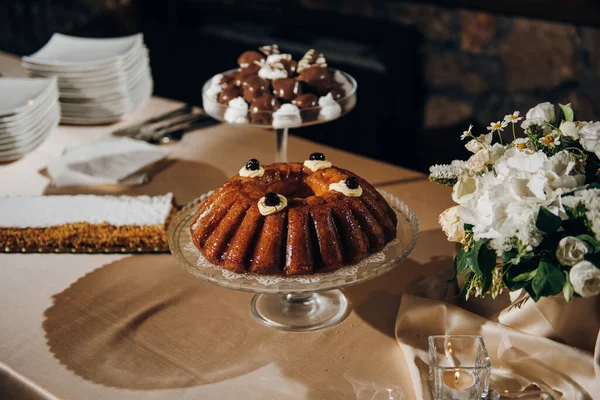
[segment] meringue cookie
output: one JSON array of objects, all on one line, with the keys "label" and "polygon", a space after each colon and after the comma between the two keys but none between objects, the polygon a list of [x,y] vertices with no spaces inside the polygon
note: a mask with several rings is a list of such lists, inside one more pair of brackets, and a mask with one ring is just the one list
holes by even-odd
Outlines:
[{"label": "meringue cookie", "polygon": [[295,105],[291,104],[283,104],[280,108],[273,113],[273,127],[277,129],[283,128],[287,128],[296,127],[302,124],[302,121],[299,108]]},{"label": "meringue cookie", "polygon": [[240,124],[247,123],[248,105],[245,100],[241,97],[237,97],[229,102],[227,109],[224,114],[224,119],[228,122],[234,124]]},{"label": "meringue cookie", "polygon": [[334,99],[331,93],[328,94],[319,98],[319,106],[321,107],[319,115],[320,118],[327,120],[338,118],[341,114],[342,110],[340,105]]}]

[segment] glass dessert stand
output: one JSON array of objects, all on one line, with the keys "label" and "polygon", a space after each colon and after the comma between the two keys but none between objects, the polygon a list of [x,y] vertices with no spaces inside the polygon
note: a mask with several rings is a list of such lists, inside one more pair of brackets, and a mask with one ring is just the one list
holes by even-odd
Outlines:
[{"label": "glass dessert stand", "polygon": [[375,278],[397,267],[412,251],[418,238],[418,221],[412,210],[401,200],[381,190],[381,193],[398,215],[398,231],[397,238],[391,242],[380,252],[372,255],[355,266],[347,266],[332,272],[298,276],[238,274],[209,263],[191,241],[190,226],[200,204],[205,201],[212,192],[205,194],[188,204],[173,217],[168,229],[168,239],[171,252],[187,272],[200,279],[230,289],[256,293],[251,302],[251,313],[260,322],[269,327],[289,331],[312,331],[333,325],[343,320],[349,311],[348,302],[340,289],[359,284]]},{"label": "glass dessert stand", "polygon": [[345,97],[336,100],[332,98],[317,106],[304,108],[300,108],[299,115],[274,111],[263,111],[253,112],[251,110],[217,102],[218,92],[214,91],[214,78],[234,73],[239,70],[233,69],[219,74],[209,80],[203,85],[202,94],[204,111],[212,117],[222,122],[237,126],[256,127],[275,131],[276,143],[275,161],[280,162],[288,162],[287,149],[289,128],[298,128],[330,122],[339,118],[351,111],[356,106],[357,96],[357,84],[355,79],[347,73],[331,68],[327,68],[337,81],[341,81],[345,91]]}]

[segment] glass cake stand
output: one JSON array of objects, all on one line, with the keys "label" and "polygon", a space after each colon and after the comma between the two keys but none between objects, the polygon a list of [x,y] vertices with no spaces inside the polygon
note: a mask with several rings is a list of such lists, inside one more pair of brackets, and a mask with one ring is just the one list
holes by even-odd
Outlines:
[{"label": "glass cake stand", "polygon": [[380,252],[372,255],[355,266],[347,266],[332,272],[288,277],[279,275],[238,274],[209,263],[191,241],[190,226],[200,204],[205,201],[212,192],[205,194],[188,204],[173,217],[168,229],[168,240],[171,252],[187,272],[200,279],[230,289],[256,293],[251,302],[251,313],[260,322],[269,327],[289,331],[312,331],[336,324],[346,317],[348,310],[348,303],[343,293],[339,289],[359,284],[375,278],[397,267],[412,251],[418,238],[418,221],[412,210],[401,200],[385,192],[380,192],[398,215],[398,231],[397,238],[391,242]]},{"label": "glass cake stand", "polygon": [[[276,135],[276,151],[275,158],[277,162],[287,162],[287,148],[289,129],[315,125],[333,121],[341,117],[349,112],[355,107],[357,99],[357,84],[355,79],[350,75],[344,72],[329,67],[328,70],[334,77],[338,72],[346,81],[346,95],[329,106],[336,108],[337,104],[341,109],[340,113],[334,117],[325,117],[322,112],[325,107],[320,106],[302,109],[300,111],[300,117],[303,122],[284,127],[273,126],[273,123],[268,124],[262,123],[254,123],[250,121],[250,111],[248,111],[245,119],[239,123],[233,123],[227,120],[225,116],[229,106],[218,102],[217,99],[218,94],[212,93],[209,89],[211,85],[212,78],[205,82],[202,89],[203,105],[204,111],[212,117],[222,122],[225,122],[235,126],[248,126],[274,130]],[[274,121],[273,116],[274,112],[268,111],[255,112],[253,115],[263,121]],[[222,75],[227,75],[238,71],[238,69],[232,69],[222,73]]]}]

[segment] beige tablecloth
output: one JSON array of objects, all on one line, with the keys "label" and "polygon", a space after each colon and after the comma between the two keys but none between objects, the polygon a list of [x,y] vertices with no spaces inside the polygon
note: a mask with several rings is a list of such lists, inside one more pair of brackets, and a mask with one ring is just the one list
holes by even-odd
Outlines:
[{"label": "beige tablecloth", "polygon": [[[268,399],[416,399],[403,353],[394,338],[394,324],[402,293],[415,282],[439,272],[451,259],[452,249],[437,226],[437,214],[450,205],[449,189],[429,183],[421,174],[292,137],[289,144],[291,160],[303,160],[313,151],[323,151],[334,163],[357,172],[376,185],[402,198],[418,215],[422,232],[416,249],[404,264],[380,278],[344,291],[352,307],[350,315],[338,326],[311,333],[293,333],[271,330],[257,323],[249,313],[250,294],[220,288],[197,280],[183,271],[169,255],[130,256],[126,255],[32,254],[0,254],[0,398],[13,399]],[[170,146],[175,162],[155,177],[148,185],[128,190],[128,193],[158,194],[171,190],[180,206],[218,186],[253,156],[265,163],[273,162],[275,141],[272,132],[219,125],[187,134],[180,143]],[[102,137],[121,126],[179,107],[178,103],[155,97],[143,110],[124,123],[98,127],[61,126],[39,150],[14,163],[0,166],[0,195],[58,193],[39,172],[66,148]],[[125,188],[113,186],[98,188],[74,188],[70,192],[122,193]],[[17,60],[0,55],[0,71],[19,71]]]}]

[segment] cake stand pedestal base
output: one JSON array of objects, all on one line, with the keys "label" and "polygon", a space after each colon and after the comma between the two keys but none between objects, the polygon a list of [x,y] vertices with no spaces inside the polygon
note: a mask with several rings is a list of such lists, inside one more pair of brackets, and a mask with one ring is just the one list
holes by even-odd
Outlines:
[{"label": "cake stand pedestal base", "polygon": [[346,317],[348,310],[348,303],[343,293],[339,289],[322,292],[312,293],[278,294],[274,295],[266,294],[256,294],[251,301],[251,313],[261,323],[269,327],[282,330],[299,332],[306,331],[313,331],[337,324]]}]

